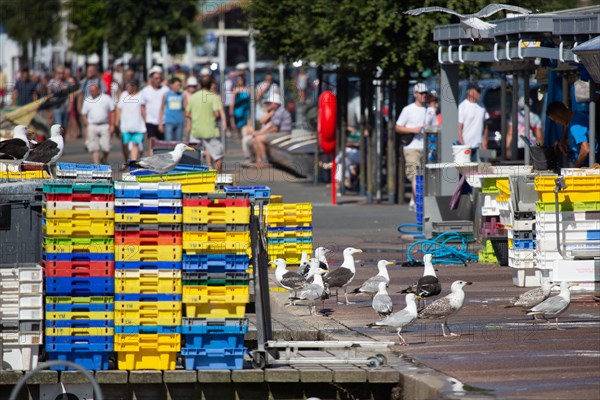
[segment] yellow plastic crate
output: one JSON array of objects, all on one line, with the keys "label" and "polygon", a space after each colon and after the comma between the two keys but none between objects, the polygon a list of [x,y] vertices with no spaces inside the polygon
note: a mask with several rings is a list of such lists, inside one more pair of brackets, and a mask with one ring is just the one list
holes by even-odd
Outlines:
[{"label": "yellow plastic crate", "polygon": [[300,230],[278,231],[274,231],[268,230],[267,237],[270,238],[286,238],[290,239],[297,238],[309,238],[313,237],[313,230]]},{"label": "yellow plastic crate", "polygon": [[302,252],[307,252],[307,254],[312,254],[312,243],[288,243],[276,244],[270,243],[268,246],[268,254],[270,255],[281,256],[278,258],[284,258],[302,254]]},{"label": "yellow plastic crate", "polygon": [[496,186],[500,194],[501,195],[510,197],[510,187],[509,180],[507,179],[497,179],[496,182]]},{"label": "yellow plastic crate", "polygon": [[101,296],[81,297],[59,296],[47,296],[45,298],[46,304],[79,304],[83,305],[94,304],[109,304],[113,303],[114,299],[112,296]]},{"label": "yellow plastic crate", "polygon": [[283,196],[281,195],[271,195],[269,202],[271,204],[282,204],[283,202]]},{"label": "yellow plastic crate", "polygon": [[38,171],[28,171],[18,172],[2,170],[0,173],[0,179],[14,179],[19,180],[42,179],[48,179],[50,178],[49,174],[45,171],[40,170]]},{"label": "yellow plastic crate", "polygon": [[43,247],[43,251],[47,253],[114,253],[115,249],[114,244],[114,239],[110,238],[77,238],[73,239],[69,238],[53,238],[49,237],[44,239]]},{"label": "yellow plastic crate", "polygon": [[119,370],[175,370],[176,366],[177,352],[158,352],[151,349],[134,352],[117,352],[117,362]]},{"label": "yellow plastic crate", "polygon": [[[126,309],[115,310],[115,320],[117,324],[129,326],[152,326],[156,325],[171,326],[177,326],[181,324],[182,316],[181,302],[178,302],[179,306],[179,310],[171,309],[164,309],[148,307],[144,307],[138,310]],[[146,303],[149,305],[160,303],[156,302],[154,303]]]},{"label": "yellow plastic crate", "polygon": [[[115,269],[115,278],[138,279],[181,279],[182,275],[182,270],[162,269],[148,269],[150,270],[142,269]],[[119,303],[126,303],[131,304],[127,307],[135,307],[134,302],[116,302]]]},{"label": "yellow plastic crate", "polygon": [[86,237],[114,237],[114,219],[92,220],[51,219],[46,219],[43,228],[43,234],[49,236],[65,236],[73,238]]},{"label": "yellow plastic crate", "polygon": [[183,223],[188,224],[250,224],[250,209],[245,207],[183,207]]},{"label": "yellow plastic crate", "polygon": [[[559,191],[558,196],[559,202],[579,203],[580,202],[596,202],[600,201],[600,176],[596,175],[591,175],[587,176],[565,176],[566,189]],[[554,176],[535,177],[534,187],[538,194],[538,201],[550,203],[555,201],[555,196],[554,191],[555,185],[554,180],[557,178]]]},{"label": "yellow plastic crate", "polygon": [[182,223],[183,219],[182,214],[146,214],[124,213],[114,213],[115,222],[119,223],[132,224],[177,224]]},{"label": "yellow plastic crate", "polygon": [[110,311],[95,312],[85,311],[80,312],[45,312],[46,319],[53,320],[110,320],[114,319],[114,312]]},{"label": "yellow plastic crate", "polygon": [[183,249],[188,253],[191,251],[196,251],[201,254],[250,254],[251,250],[249,232],[183,232]]},{"label": "yellow plastic crate", "polygon": [[129,261],[136,262],[143,261],[147,262],[154,261],[160,262],[161,261],[173,261],[177,262],[182,260],[182,248],[179,246],[143,246],[131,244],[129,245],[115,245],[115,261]]},{"label": "yellow plastic crate", "polygon": [[310,224],[312,221],[312,203],[298,203],[294,204],[268,204],[266,211],[266,223],[275,226],[275,224],[287,224],[301,226],[304,224]]},{"label": "yellow plastic crate", "polygon": [[196,184],[182,184],[182,193],[211,193],[216,191],[215,184],[213,183],[198,183]]},{"label": "yellow plastic crate", "polygon": [[185,308],[186,316],[196,318],[244,318],[246,305],[249,301],[249,286],[184,286],[183,301]]},{"label": "yellow plastic crate", "polygon": [[113,219],[115,216],[114,210],[104,209],[106,210],[71,210],[49,209],[50,210],[43,208],[43,217],[51,219],[58,219],[81,220]]},{"label": "yellow plastic crate", "polygon": [[182,280],[179,278],[156,278],[152,277],[134,278],[119,278],[115,277],[115,293],[120,294],[180,294],[182,289]]},{"label": "yellow plastic crate", "polygon": [[217,174],[216,170],[209,170],[207,171],[199,171],[180,173],[174,173],[161,176],[159,175],[152,175],[136,176],[136,182],[177,182],[182,184],[182,188],[186,184],[212,184],[214,185],[217,179]]},{"label": "yellow plastic crate", "polygon": [[178,352],[181,347],[181,334],[116,334],[114,337],[114,350],[118,352],[137,352],[145,350],[152,350],[156,352]]},{"label": "yellow plastic crate", "polygon": [[48,336],[114,336],[114,328],[101,328],[97,327],[95,328],[46,328],[44,333]]},{"label": "yellow plastic crate", "polygon": [[510,200],[510,196],[502,195],[497,195],[496,197],[496,201],[499,202],[509,202]]}]

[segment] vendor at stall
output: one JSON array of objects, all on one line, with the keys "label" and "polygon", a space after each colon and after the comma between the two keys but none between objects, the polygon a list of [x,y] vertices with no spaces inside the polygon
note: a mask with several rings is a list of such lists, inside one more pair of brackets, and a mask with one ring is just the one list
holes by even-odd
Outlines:
[{"label": "vendor at stall", "polygon": [[552,102],[547,109],[547,116],[554,122],[564,127],[565,131],[559,145],[561,152],[567,156],[572,164],[576,168],[589,166],[589,154],[590,150],[589,141],[589,135],[590,133],[588,116],[571,111],[562,102]]}]

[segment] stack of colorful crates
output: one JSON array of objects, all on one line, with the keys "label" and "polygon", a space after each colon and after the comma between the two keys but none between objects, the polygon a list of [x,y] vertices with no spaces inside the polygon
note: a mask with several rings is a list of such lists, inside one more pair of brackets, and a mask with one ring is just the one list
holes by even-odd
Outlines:
[{"label": "stack of colorful crates", "polygon": [[[108,369],[109,358],[114,346],[113,336],[114,318],[114,191],[112,183],[102,182],[57,181],[44,183],[44,235],[43,262],[46,278],[46,351],[50,360],[72,361],[90,370]],[[57,366],[53,369],[64,370],[65,366]]]},{"label": "stack of colorful crates", "polygon": [[2,369],[22,370],[27,371],[37,367],[40,346],[43,342],[42,330],[43,320],[43,274],[41,266],[34,264],[0,264],[0,344],[0,359],[2,363]]},{"label": "stack of colorful crates", "polygon": [[482,179],[482,184],[481,191],[483,198],[483,205],[481,209],[481,227],[480,231],[482,240],[481,241],[482,245],[479,254],[479,262],[484,263],[497,263],[498,261],[494,251],[490,237],[506,236],[506,231],[500,223],[500,212],[496,198],[499,193],[496,183],[497,177],[487,177]]},{"label": "stack of colorful crates", "polygon": [[[563,250],[568,256],[572,256],[572,251],[585,251],[596,255],[600,254],[600,174],[593,170],[576,170],[570,169],[569,173],[578,175],[564,176],[566,189],[558,192],[560,231],[560,240]],[[554,261],[563,259],[558,250],[557,243],[555,204],[554,192],[556,175],[535,177],[535,189],[538,195],[536,206],[535,240],[536,244],[535,257],[536,267],[544,271],[550,271],[546,274],[551,278],[554,265]]]},{"label": "stack of colorful crates", "polygon": [[272,261],[278,258],[285,259],[288,265],[299,265],[302,253],[311,254],[313,245],[312,230],[312,203],[297,203],[295,204],[269,204],[266,209],[266,219],[268,235],[268,249],[269,259]]},{"label": "stack of colorful crates", "polygon": [[182,312],[181,296],[182,226],[182,192],[180,183],[168,182],[148,183],[117,181],[115,185],[115,260],[115,347],[119,369],[134,370],[146,369],[165,370],[175,370],[177,354],[182,346],[180,336]]},{"label": "stack of colorful crates", "polygon": [[247,270],[249,266],[250,242],[249,224],[250,220],[250,202],[247,194],[243,196],[223,193],[184,193],[183,208],[183,300],[185,311],[182,328],[183,342],[181,353],[184,360],[184,367],[189,370],[218,369],[241,369],[243,365],[243,356],[247,353],[244,344],[244,336],[248,329],[248,321],[244,318],[246,305],[249,301],[249,277]]},{"label": "stack of colorful crates", "polygon": [[423,175],[415,175],[416,182],[415,183],[416,188],[415,192],[416,218],[416,224],[421,225],[423,224],[424,212],[424,179]]}]

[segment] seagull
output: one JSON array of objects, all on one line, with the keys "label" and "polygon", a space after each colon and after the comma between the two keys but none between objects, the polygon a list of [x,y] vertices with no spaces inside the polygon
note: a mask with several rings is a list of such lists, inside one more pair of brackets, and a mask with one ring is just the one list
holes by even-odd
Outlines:
[{"label": "seagull", "polygon": [[[444,297],[435,301],[418,313],[418,318],[423,319],[444,319],[442,325],[442,332],[444,337],[453,336],[458,336],[458,334],[452,333],[447,325],[447,321],[450,316],[458,312],[463,306],[465,294],[463,290],[464,286],[473,284],[471,283],[473,282],[459,281],[454,282],[451,287],[451,293]],[[446,334],[445,328],[448,328],[449,335]]]},{"label": "seagull", "polygon": [[552,328],[549,318],[556,318],[556,330],[560,329],[558,325],[558,316],[568,308],[570,304],[570,286],[577,286],[577,284],[562,281],[560,285],[560,293],[556,296],[550,297],[534,307],[530,309],[527,315],[534,315],[532,316],[541,315],[548,323],[548,329]]},{"label": "seagull", "polygon": [[388,283],[381,281],[378,285],[378,290],[373,298],[372,303],[372,308],[378,313],[381,318],[386,317],[393,312],[393,304],[392,300],[389,296],[386,289]]},{"label": "seagull", "polygon": [[[314,257],[319,260],[320,264],[320,268],[321,268],[327,272],[329,271],[329,266],[327,260],[325,256],[330,250],[324,247],[317,247],[314,252]],[[300,265],[298,269],[298,273],[302,274],[303,276],[307,277],[310,267],[307,260],[303,265],[304,255],[301,258]]]},{"label": "seagull", "polygon": [[[519,296],[512,299],[511,302],[513,304],[505,306],[505,308],[517,307],[521,307],[525,309],[529,309],[539,304],[543,301],[547,299],[550,294],[551,290],[555,285],[555,283],[551,281],[545,281],[542,286],[528,291],[524,293]],[[533,317],[537,319],[536,315]]]},{"label": "seagull", "polygon": [[356,272],[353,254],[362,252],[362,250],[348,247],[343,252],[344,261],[340,267],[333,271],[327,274],[324,278],[325,283],[327,283],[330,289],[336,288],[336,301],[340,304],[338,297],[338,292],[339,288],[344,288],[344,294],[347,305],[354,304],[348,300],[347,293],[347,287],[354,279]]},{"label": "seagull", "polygon": [[13,138],[0,142],[0,160],[24,161],[30,153],[30,146],[28,138],[28,134],[29,132],[26,126],[22,125],[17,125],[13,130]]},{"label": "seagull", "polygon": [[[308,284],[312,284],[314,281],[314,276],[316,272],[320,268],[320,264],[319,260],[315,258],[312,258],[308,261],[309,265],[309,271],[306,277]],[[327,283],[323,282],[324,290],[321,296],[322,306],[323,310],[325,307],[325,300],[330,297],[330,291]],[[328,271],[323,270],[325,274]]]},{"label": "seagull", "polygon": [[308,255],[306,251],[302,251],[300,260],[300,264],[297,270],[297,273],[305,277],[308,273],[310,266],[308,260]]},{"label": "seagull", "polygon": [[360,294],[362,293],[374,295],[378,292],[380,283],[385,283],[386,288],[389,284],[390,280],[387,268],[388,265],[392,265],[395,263],[390,261],[384,260],[380,260],[377,265],[378,270],[378,274],[368,279],[359,287],[355,289],[352,293],[355,294]]},{"label": "seagull", "polygon": [[286,260],[279,258],[270,263],[276,265],[275,277],[280,286],[286,289],[290,292],[290,304],[292,304],[292,291],[294,295],[293,297],[297,297],[297,291],[307,286],[307,282],[305,278],[295,272],[288,271],[286,268]]},{"label": "seagull", "polygon": [[50,130],[51,136],[49,140],[44,141],[31,150],[27,158],[27,162],[33,162],[42,163],[48,166],[55,163],[62,156],[64,149],[63,128],[58,124],[54,124]]},{"label": "seagull", "polygon": [[420,297],[422,297],[426,306],[426,302],[425,298],[439,295],[441,292],[441,284],[436,275],[432,262],[432,254],[425,254],[423,258],[424,268],[423,276],[417,281],[417,283],[401,291],[400,293],[414,293]]},{"label": "seagull", "polygon": [[181,159],[185,151],[195,151],[195,149],[182,143],[176,145],[174,150],[170,152],[144,157],[137,161],[129,161],[129,167],[139,168],[131,172],[134,173],[140,170],[148,170],[162,175],[174,169]]},{"label": "seagull", "polygon": [[381,320],[367,325],[367,327],[386,326],[397,328],[397,333],[401,341],[399,345],[408,345],[407,343],[401,334],[402,328],[403,328],[411,324],[416,320],[418,316],[416,302],[415,303],[416,296],[412,293],[408,293],[405,298],[406,302],[406,307],[400,311],[396,312]]},{"label": "seagull", "polygon": [[325,289],[323,280],[322,276],[326,272],[322,269],[318,267],[315,269],[313,269],[314,277],[313,283],[303,288],[300,292],[298,298],[294,298],[294,300],[306,301],[308,303],[309,311],[309,315],[316,314],[316,307],[315,305],[316,301],[321,300]]},{"label": "seagull", "polygon": [[[533,11],[521,7],[502,4],[490,4],[474,14],[462,14],[448,8],[433,6],[435,7],[430,7],[418,8],[405,11],[404,14],[416,16],[424,13],[435,12],[442,12],[454,15],[459,17],[461,26],[462,26],[466,34],[467,30],[471,30],[471,39],[474,41],[473,30],[479,30],[477,31],[488,30],[494,28],[496,24],[486,22],[481,19],[488,17],[502,10],[509,11],[521,14],[529,14]],[[479,37],[481,40],[481,35],[479,31]]]}]

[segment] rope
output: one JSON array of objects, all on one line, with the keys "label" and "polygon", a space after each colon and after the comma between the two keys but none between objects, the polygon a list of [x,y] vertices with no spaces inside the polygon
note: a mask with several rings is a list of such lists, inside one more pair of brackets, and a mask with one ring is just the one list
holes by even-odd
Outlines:
[{"label": "rope", "polygon": [[[409,246],[407,253],[408,262],[413,263],[419,261],[411,256],[412,250],[419,251],[423,254],[433,254],[432,262],[435,264],[461,264],[465,265],[469,262],[478,260],[478,255],[474,254],[468,252],[468,243],[464,237],[455,232],[450,231],[442,234],[431,240],[419,240]],[[461,243],[450,243],[455,241],[459,239]]]},{"label": "rope", "polygon": [[[423,226],[420,224],[405,223],[407,224],[400,224],[397,228],[398,232],[402,234],[409,235],[417,236],[418,235],[422,235]],[[411,228],[416,228],[413,230],[409,229]]]}]

